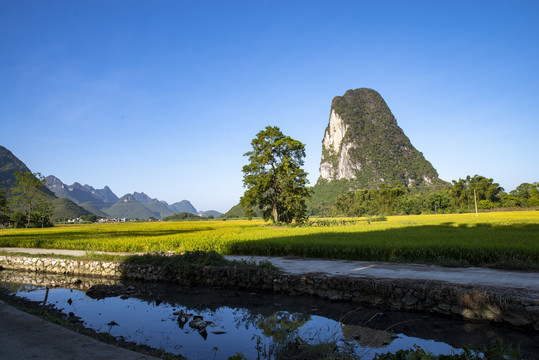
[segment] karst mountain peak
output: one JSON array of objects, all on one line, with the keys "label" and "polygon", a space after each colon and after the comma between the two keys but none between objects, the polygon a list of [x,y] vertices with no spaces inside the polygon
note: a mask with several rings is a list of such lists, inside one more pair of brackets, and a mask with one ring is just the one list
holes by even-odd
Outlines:
[{"label": "karst mountain peak", "polygon": [[322,152],[319,182],[331,182],[335,180],[347,180],[357,188],[374,188],[382,184],[401,184],[407,187],[422,186],[429,186],[439,181],[437,171],[411,143],[409,139],[398,125],[395,117],[382,97],[377,91],[367,88],[361,88],[353,90],[347,90],[343,96],[337,96],[333,99],[330,111],[329,122],[324,134],[322,145]]}]

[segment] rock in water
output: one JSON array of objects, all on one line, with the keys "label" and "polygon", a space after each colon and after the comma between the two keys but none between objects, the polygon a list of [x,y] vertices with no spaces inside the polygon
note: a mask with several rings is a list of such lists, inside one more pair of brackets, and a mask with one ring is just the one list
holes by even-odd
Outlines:
[{"label": "rock in water", "polygon": [[377,188],[381,183],[392,184],[401,184],[409,187],[425,185],[430,186],[439,180],[437,171],[424,157],[422,153],[415,149],[408,138],[397,124],[396,120],[386,103],[379,93],[371,89],[361,88],[353,90],[349,90],[342,96],[335,97],[332,102],[329,121],[323,140],[319,182],[339,180],[348,180],[351,188]]}]

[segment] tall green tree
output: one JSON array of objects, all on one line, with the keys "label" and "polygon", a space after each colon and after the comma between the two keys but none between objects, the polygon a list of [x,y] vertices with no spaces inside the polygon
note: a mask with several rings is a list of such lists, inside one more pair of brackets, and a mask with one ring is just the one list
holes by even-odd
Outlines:
[{"label": "tall green tree", "polygon": [[260,131],[251,143],[253,150],[243,154],[249,158],[249,163],[243,167],[243,185],[247,189],[240,201],[248,216],[252,217],[254,207],[258,207],[262,210],[264,220],[271,219],[275,222],[281,221],[289,223],[293,221],[303,222],[307,217],[306,199],[311,195],[308,186],[307,173],[301,168],[304,164],[305,148],[302,143],[283,134],[278,127],[267,126],[264,130]]},{"label": "tall green tree", "polygon": [[478,202],[483,201],[485,204],[494,206],[494,203],[500,202],[504,195],[504,189],[491,178],[487,178],[480,175],[475,175],[472,177],[468,175],[465,179],[453,180],[450,191],[455,209],[462,208],[471,209],[474,199],[474,190]]},{"label": "tall green tree", "polygon": [[[14,174],[16,181],[15,185],[10,189],[11,195],[10,201],[11,201],[15,210],[23,212],[27,219],[27,227],[31,227],[32,216],[35,215],[36,211],[40,211],[41,222],[43,225],[45,221],[45,217],[50,216],[52,205],[49,199],[44,192],[46,188],[45,179],[40,173],[33,174],[29,172],[24,173],[19,171]],[[45,215],[41,219],[41,214]]]},{"label": "tall green tree", "polygon": [[523,183],[519,185],[516,189],[511,191],[510,193],[520,205],[525,207],[530,206],[535,206],[539,205],[539,182],[534,182],[533,184],[529,183]]}]

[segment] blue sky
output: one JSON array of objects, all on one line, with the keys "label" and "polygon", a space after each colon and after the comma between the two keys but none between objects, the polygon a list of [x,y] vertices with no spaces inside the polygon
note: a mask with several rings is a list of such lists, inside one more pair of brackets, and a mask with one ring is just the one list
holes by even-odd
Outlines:
[{"label": "blue sky", "polygon": [[101,188],[107,184],[118,196],[137,191],[170,203],[188,198],[197,209],[227,211],[243,194],[241,169],[252,138],[267,125],[279,126],[284,133],[306,144],[306,168],[312,185],[317,182],[323,134],[327,126],[332,98],[350,89],[367,87],[380,92],[414,146],[435,166],[441,178],[448,181],[476,174],[493,178],[509,191],[523,182],[539,181],[539,116],[539,1],[182,1],[60,1],[0,1],[0,144],[8,148],[33,171],[56,176],[69,185],[75,181]]}]

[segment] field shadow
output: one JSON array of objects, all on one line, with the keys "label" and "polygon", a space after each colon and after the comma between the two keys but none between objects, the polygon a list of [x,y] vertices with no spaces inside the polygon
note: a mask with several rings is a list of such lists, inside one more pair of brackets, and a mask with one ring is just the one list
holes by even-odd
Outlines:
[{"label": "field shadow", "polygon": [[41,240],[50,240],[69,239],[73,240],[82,239],[91,239],[108,238],[113,239],[123,237],[133,237],[133,238],[150,236],[155,237],[166,236],[180,234],[192,233],[211,230],[214,228],[208,227],[203,227],[199,228],[193,229],[169,230],[154,230],[122,231],[74,231],[57,233],[53,231],[36,234],[31,234],[22,232],[15,234],[5,234],[0,239],[0,244],[2,244],[2,239],[9,240],[9,239],[32,238],[38,238]]},{"label": "field shadow", "polygon": [[464,227],[446,224],[438,225],[410,226],[399,228],[352,232],[329,232],[288,236],[274,236],[258,240],[240,241],[227,244],[229,254],[272,256],[283,256],[393,262],[429,263],[450,266],[482,266],[534,270],[539,270],[539,224],[519,224],[503,225],[479,223]]}]

